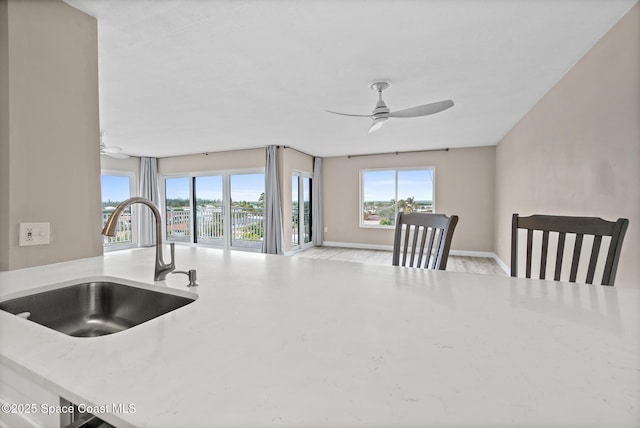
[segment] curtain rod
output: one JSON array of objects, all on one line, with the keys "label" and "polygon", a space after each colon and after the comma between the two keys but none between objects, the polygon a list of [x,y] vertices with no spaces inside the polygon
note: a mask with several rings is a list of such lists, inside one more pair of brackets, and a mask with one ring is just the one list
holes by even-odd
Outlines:
[{"label": "curtain rod", "polygon": [[431,152],[440,151],[449,151],[449,148],[443,148],[441,149],[428,149],[424,150],[404,151],[400,151],[380,153],[365,154],[347,155],[347,158],[362,157],[367,156],[390,155],[396,154],[394,155],[413,153]]},{"label": "curtain rod", "polygon": [[[259,147],[254,147],[235,149],[224,150],[209,152],[194,153],[185,155],[179,155],[182,156],[189,156],[193,155],[200,154],[207,156],[211,154],[230,152],[236,151],[240,151],[263,150],[268,146],[257,146]],[[300,153],[309,156],[316,157],[308,153],[303,152],[293,147],[289,146],[280,145],[276,145],[277,148],[280,148],[294,150]]]},{"label": "curtain rod", "polygon": [[316,156],[309,154],[290,146],[286,146],[282,145],[284,146],[278,146],[276,147],[281,147],[284,149],[294,150],[295,151],[301,154],[312,157],[316,157]]}]

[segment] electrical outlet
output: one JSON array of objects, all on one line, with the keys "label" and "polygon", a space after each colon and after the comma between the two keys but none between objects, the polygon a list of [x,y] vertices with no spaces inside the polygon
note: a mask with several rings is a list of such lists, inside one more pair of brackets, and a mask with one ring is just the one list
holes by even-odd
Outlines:
[{"label": "electrical outlet", "polygon": [[41,222],[39,223],[20,223],[19,232],[19,246],[25,246],[46,245],[50,243],[50,222]]}]

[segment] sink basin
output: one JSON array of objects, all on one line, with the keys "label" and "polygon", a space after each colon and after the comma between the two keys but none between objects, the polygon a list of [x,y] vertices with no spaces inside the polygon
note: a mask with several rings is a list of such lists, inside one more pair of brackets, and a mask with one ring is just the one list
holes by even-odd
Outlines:
[{"label": "sink basin", "polygon": [[96,280],[67,285],[34,293],[0,302],[0,309],[71,336],[80,337],[95,337],[120,332],[192,303],[196,299],[180,295],[131,285],[110,280]]}]

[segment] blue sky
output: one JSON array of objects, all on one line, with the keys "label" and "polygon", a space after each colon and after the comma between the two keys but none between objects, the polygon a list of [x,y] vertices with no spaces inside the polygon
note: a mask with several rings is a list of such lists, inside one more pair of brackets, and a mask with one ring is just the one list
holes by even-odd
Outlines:
[{"label": "blue sky", "polygon": [[[405,199],[409,197],[413,197],[417,200],[433,200],[433,182],[431,170],[398,170],[398,199]],[[381,170],[379,171],[365,171],[363,176],[365,190],[364,201],[387,201],[395,198],[395,171],[391,170]]]},{"label": "blue sky", "polygon": [[260,194],[264,192],[264,174],[261,173],[257,174],[249,174],[231,175],[231,197],[233,201],[246,201],[257,202],[259,198]]},{"label": "blue sky", "polygon": [[303,201],[310,201],[311,197],[310,193],[311,191],[310,186],[310,182],[311,182],[310,178],[301,177],[301,176],[294,175],[292,178],[292,202],[297,203],[299,202],[299,182],[302,181],[303,185]]},{"label": "blue sky", "polygon": [[130,197],[130,178],[127,176],[117,176],[101,175],[102,197],[102,201],[104,202],[108,201],[121,202]]},{"label": "blue sky", "polygon": [[[409,171],[399,170],[398,175],[398,198],[402,199],[413,196],[417,200],[432,200],[432,170],[419,170]],[[381,171],[366,171],[364,177],[366,186],[364,197],[365,201],[380,200],[390,200],[394,198],[395,190],[395,171],[383,170]],[[231,176],[232,200],[237,201],[257,201],[264,190],[264,174],[238,174]],[[112,176],[104,175],[101,177],[102,183],[102,201],[108,201],[121,202],[130,196],[129,176]],[[198,198],[211,199],[222,199],[222,176],[217,176],[197,177]],[[166,190],[168,198],[189,198],[189,178],[185,177],[166,179]]]},{"label": "blue sky", "polygon": [[[258,201],[260,195],[264,190],[264,175],[260,173],[258,174],[236,174],[230,176],[231,182],[231,197],[233,201],[249,201],[254,202]],[[196,189],[198,198],[214,200],[218,199],[222,199],[222,176],[203,176],[196,178]],[[166,197],[171,199],[176,198],[189,199],[189,186],[190,178],[186,177],[172,178],[166,180]]]}]

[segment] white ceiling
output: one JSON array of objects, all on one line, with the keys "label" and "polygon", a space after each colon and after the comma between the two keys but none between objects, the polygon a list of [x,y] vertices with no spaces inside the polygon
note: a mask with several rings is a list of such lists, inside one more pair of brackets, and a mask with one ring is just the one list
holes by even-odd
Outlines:
[{"label": "white ceiling", "polygon": [[[637,0],[306,0],[217,1],[195,0],[64,0],[98,19],[101,128],[107,131],[105,144],[121,146],[127,154],[159,157],[259,147],[274,144],[290,146],[313,155],[328,156],[496,144],[569,69],[630,9]],[[381,78],[393,84],[383,95],[391,111],[448,99],[454,100],[455,107],[435,115],[410,119],[390,119],[379,132],[367,135],[370,119],[338,116],[326,113],[325,109],[369,115],[378,99],[368,84]]]}]

